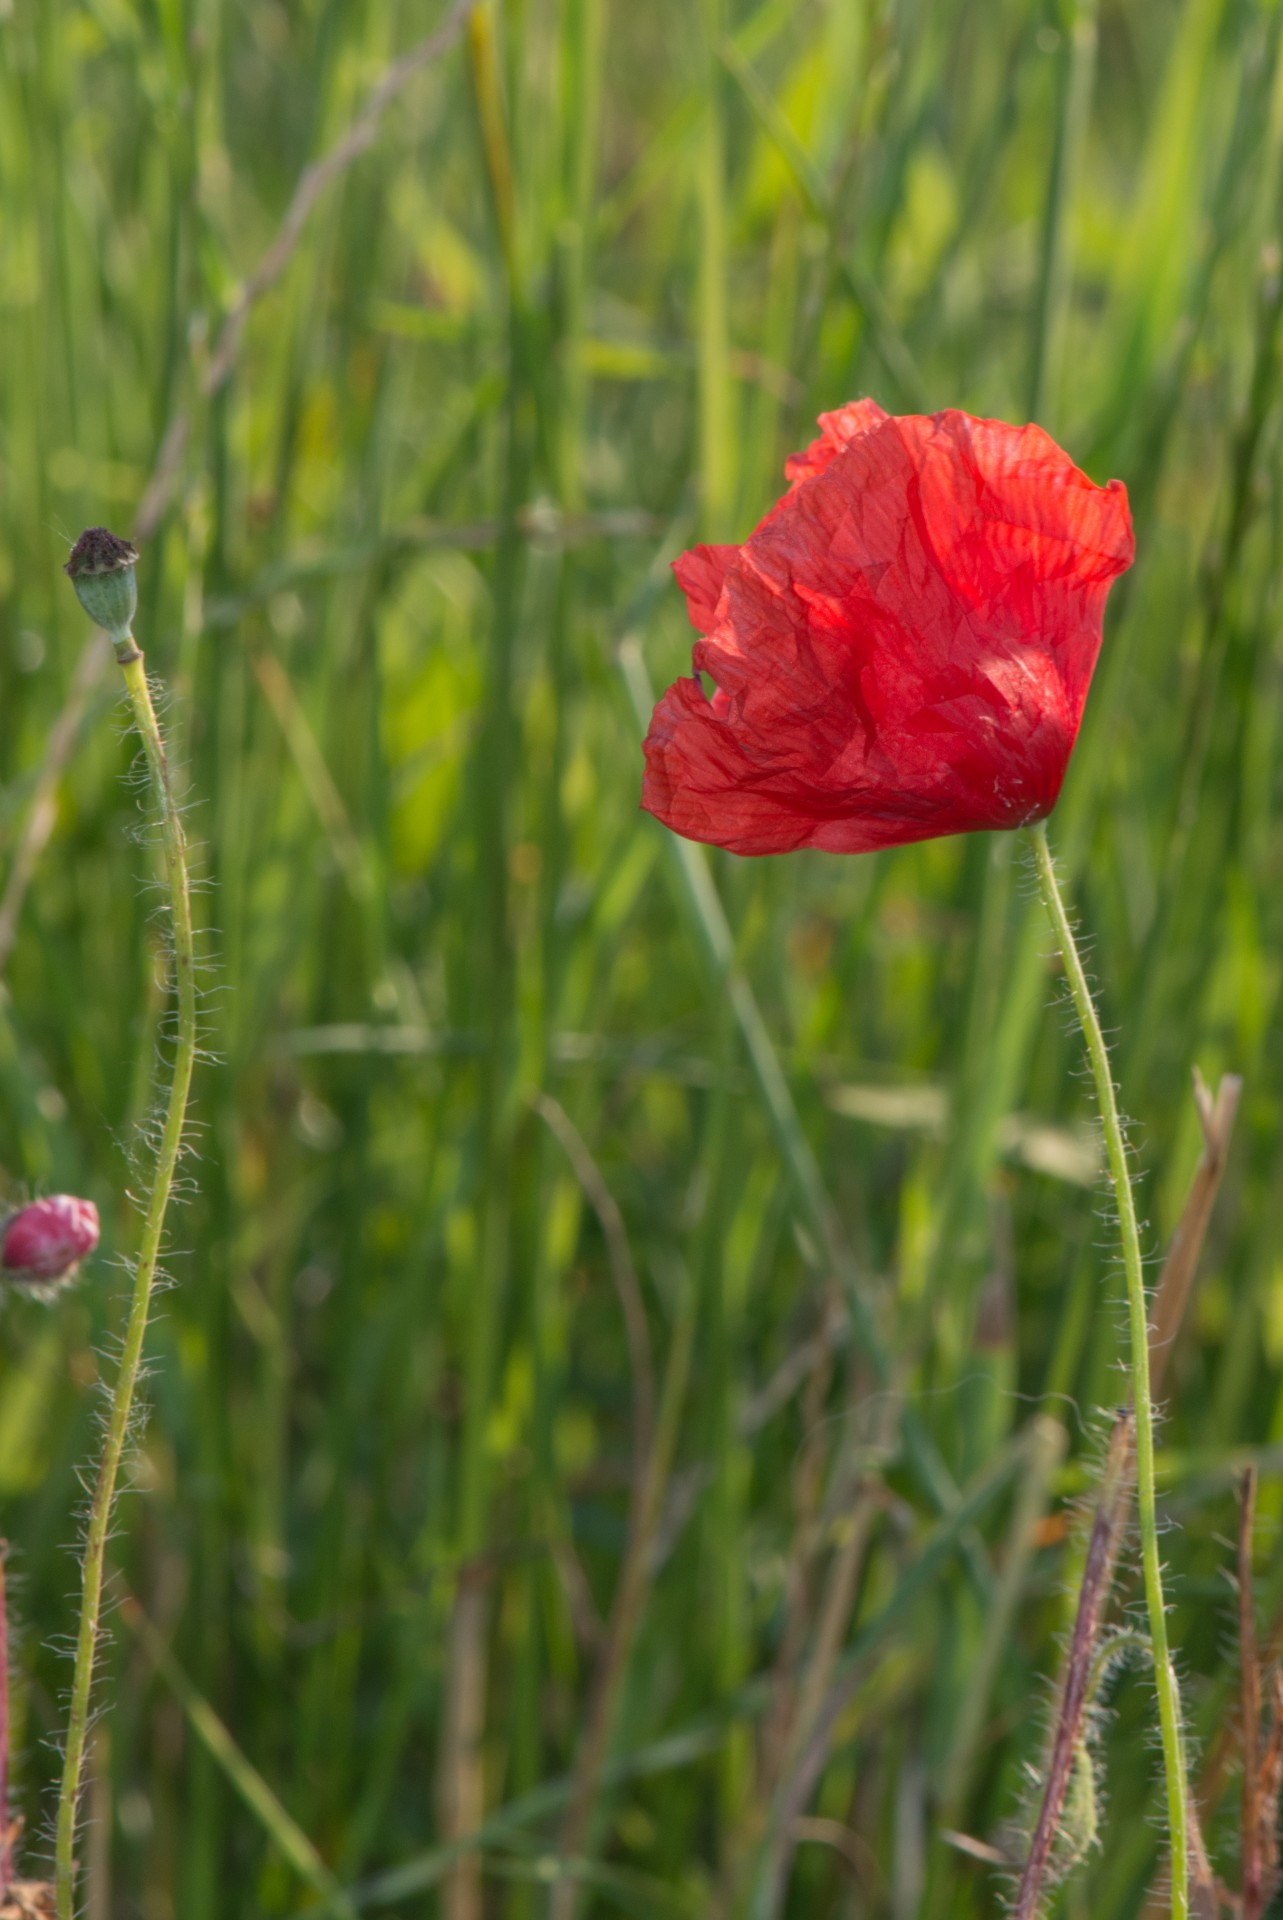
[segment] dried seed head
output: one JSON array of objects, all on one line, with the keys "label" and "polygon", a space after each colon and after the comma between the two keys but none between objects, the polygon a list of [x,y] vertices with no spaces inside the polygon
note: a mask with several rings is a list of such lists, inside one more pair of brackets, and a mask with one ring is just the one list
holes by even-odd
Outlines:
[{"label": "dried seed head", "polygon": [[81,1260],[96,1247],[99,1237],[99,1216],[93,1202],[68,1195],[53,1195],[33,1202],[11,1215],[0,1230],[0,1271],[6,1279],[39,1285],[71,1280]]},{"label": "dried seed head", "polygon": [[93,621],[117,640],[129,633],[137,603],[135,571],[138,555],[134,547],[127,541],[104,528],[92,528],[85,531],[77,541],[64,568],[85,611]]},{"label": "dried seed head", "polygon": [[14,1881],[0,1895],[0,1920],[52,1920],[56,1912],[54,1887],[51,1882]]}]

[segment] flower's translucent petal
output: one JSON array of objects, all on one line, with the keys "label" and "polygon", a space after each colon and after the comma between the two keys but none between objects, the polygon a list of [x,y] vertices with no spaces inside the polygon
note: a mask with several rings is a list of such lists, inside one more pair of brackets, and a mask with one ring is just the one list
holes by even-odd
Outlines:
[{"label": "flower's translucent petal", "polygon": [[699,549],[677,566],[703,637],[695,646],[694,665],[717,683],[711,703],[697,680],[681,682],[662,702],[647,742],[645,805],[681,833],[744,851],[767,852],[808,844],[848,852],[973,829],[1016,826],[1049,812],[1059,793],[1096,659],[1108,585],[1133,557],[1125,489],[1095,486],[1037,427],[1016,428],[955,413],[895,418],[862,401],[822,419],[822,438],[789,465],[794,484],[741,549]]},{"label": "flower's translucent petal", "polygon": [[680,556],[673,564],[673,571],[686,598],[689,617],[698,632],[707,633],[716,620],[719,601],[727,569],[740,552],[740,548],[733,545],[699,545]]}]

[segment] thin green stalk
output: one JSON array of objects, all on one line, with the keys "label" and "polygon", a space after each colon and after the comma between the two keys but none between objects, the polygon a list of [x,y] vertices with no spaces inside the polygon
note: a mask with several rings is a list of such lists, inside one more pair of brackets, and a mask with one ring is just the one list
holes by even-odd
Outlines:
[{"label": "thin green stalk", "polygon": [[122,669],[135,724],[142,738],[154,797],[159,811],[170,900],[177,1009],[177,1036],[165,1115],[144,1222],[121,1360],[108,1418],[105,1442],[91,1503],[82,1574],[82,1596],[55,1844],[56,1907],[58,1920],[74,1920],[74,1849],[77,1813],[89,1725],[93,1671],[99,1629],[106,1548],[119,1471],[127,1439],[168,1205],[181,1146],[196,1049],[194,948],[185,835],[174,797],[163,742],[148,686],[143,656],[128,631],[116,637],[116,658]]},{"label": "thin green stalk", "polygon": [[1071,266],[1068,229],[1090,117],[1097,45],[1097,0],[1070,0],[1062,23],[1063,41],[1060,103],[1044,227],[1028,402],[1030,418],[1048,424],[1054,420],[1071,284]]},{"label": "thin green stalk", "polygon": [[1152,1397],[1151,1393],[1147,1307],[1136,1211],[1108,1051],[1059,887],[1044,823],[1030,829],[1041,891],[1059,945],[1095,1079],[1119,1221],[1129,1309],[1134,1409],[1137,1497],[1145,1591],[1153,1653],[1167,1794],[1171,1865],[1171,1909],[1173,1920],[1185,1920],[1188,1913],[1188,1844],[1187,1811],[1178,1685],[1169,1653],[1157,1530]]}]

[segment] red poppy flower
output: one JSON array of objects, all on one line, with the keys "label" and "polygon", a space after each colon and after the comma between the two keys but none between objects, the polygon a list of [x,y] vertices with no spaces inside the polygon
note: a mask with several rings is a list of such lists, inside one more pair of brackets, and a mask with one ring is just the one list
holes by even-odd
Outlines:
[{"label": "red poppy flower", "polygon": [[[895,418],[865,399],[821,417],[821,437],[786,465],[791,487],[742,546],[699,546],[674,564],[695,628],[694,675],[671,686],[656,708],[645,744],[644,807],[679,834],[748,855],[808,847],[855,853],[966,831],[1016,827],[1047,815],[1058,797],[1097,658],[1108,586],[1132,561],[1134,546],[1125,488],[1118,480],[1099,488],[1037,426],[1015,427],[954,412]],[[716,683],[707,698],[699,673]]]}]

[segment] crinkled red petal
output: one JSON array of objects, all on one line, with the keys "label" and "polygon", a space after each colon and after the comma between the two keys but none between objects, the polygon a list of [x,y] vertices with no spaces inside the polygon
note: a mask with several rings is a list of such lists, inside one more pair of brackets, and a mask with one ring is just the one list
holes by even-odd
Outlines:
[{"label": "crinkled red petal", "polygon": [[801,844],[851,852],[974,829],[1015,826],[1048,813],[1058,796],[1094,668],[1109,583],[1132,561],[1133,543],[1125,490],[1118,481],[1099,488],[1037,427],[1016,428],[955,413],[897,418],[863,401],[823,418],[821,438],[788,465],[794,484],[742,548],[702,548],[677,565],[699,631],[693,662],[717,684],[711,703],[696,679],[679,682],[659,705],[649,734],[643,804],[678,832],[744,852],[784,851]]},{"label": "crinkled red petal", "polygon": [[741,550],[737,545],[699,545],[680,556],[673,564],[673,571],[686,597],[689,617],[698,632],[706,634],[715,623],[719,601],[727,570]]},{"label": "crinkled red petal", "polygon": [[864,398],[847,404],[841,408],[821,415],[818,422],[822,433],[804,451],[790,456],[785,465],[786,475],[794,487],[823,470],[858,437],[875,429],[890,417],[872,399]]}]

